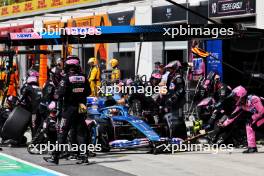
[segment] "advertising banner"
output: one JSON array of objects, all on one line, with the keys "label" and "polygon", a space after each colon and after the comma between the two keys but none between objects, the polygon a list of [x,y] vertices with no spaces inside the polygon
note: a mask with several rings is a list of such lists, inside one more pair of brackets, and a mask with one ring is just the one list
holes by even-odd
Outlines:
[{"label": "advertising banner", "polygon": [[1,27],[0,30],[0,37],[7,37],[9,33],[13,33],[26,32],[33,32],[33,24],[28,24],[24,25],[20,25],[8,27]]},{"label": "advertising banner", "polygon": [[[180,21],[187,20],[187,12],[183,9],[179,7],[172,5],[167,6],[153,7],[152,12],[152,23],[158,23],[174,21]],[[186,6],[188,5],[184,4],[182,5]]]},{"label": "advertising banner", "polygon": [[203,58],[194,58],[193,61],[193,75],[204,76],[205,72],[205,66],[203,60]]},{"label": "advertising banner", "polygon": [[25,14],[31,12],[36,12],[40,11],[47,10],[64,7],[80,4],[96,2],[99,0],[32,0],[30,1],[20,3],[16,3],[12,5],[0,7],[0,17]]},{"label": "advertising banner", "polygon": [[108,14],[111,25],[112,26],[118,26],[131,25],[135,25],[134,11],[124,11],[126,12],[112,13]]},{"label": "advertising banner", "polygon": [[209,73],[211,71],[216,72],[219,76],[220,74],[221,80],[223,80],[223,76],[222,61],[223,52],[222,49],[222,40],[208,40],[210,41],[206,41],[205,48],[206,46],[206,51],[210,53],[213,56],[208,56],[207,59],[207,73]]},{"label": "advertising banner", "polygon": [[39,34],[35,32],[30,32],[32,33],[10,33],[10,38],[13,40],[23,40],[36,39],[40,39],[42,38]]},{"label": "advertising banner", "polygon": [[229,16],[238,15],[251,14],[253,15],[256,11],[256,0],[209,0],[209,17],[216,17]]},{"label": "advertising banner", "polygon": [[67,27],[82,27],[91,26],[95,26],[95,17],[93,16],[88,16],[84,17],[74,18],[68,20],[67,23]]}]

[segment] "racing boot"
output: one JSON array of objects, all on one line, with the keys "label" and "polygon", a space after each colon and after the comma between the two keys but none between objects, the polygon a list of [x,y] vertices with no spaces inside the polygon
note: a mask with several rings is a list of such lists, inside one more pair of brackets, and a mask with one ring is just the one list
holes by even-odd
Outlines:
[{"label": "racing boot", "polygon": [[43,158],[46,162],[51,163],[58,165],[59,163],[59,157],[53,155],[49,157],[43,157]]},{"label": "racing boot", "polygon": [[248,149],[242,152],[245,154],[250,153],[257,153],[258,152],[257,147],[248,147]]},{"label": "racing boot", "polygon": [[80,160],[75,163],[78,164],[88,164],[86,165],[90,164],[89,159],[88,161],[88,156],[86,155],[80,155],[78,159]]},{"label": "racing boot", "polygon": [[70,155],[71,156],[69,152],[62,152],[59,157],[59,159],[64,159],[69,160]]},{"label": "racing boot", "polygon": [[4,141],[3,140],[3,145],[10,147],[13,147],[18,146],[19,142],[15,140],[11,139],[9,139]]},{"label": "racing boot", "polygon": [[4,149],[0,148],[0,152],[1,151]]},{"label": "racing boot", "polygon": [[89,151],[89,152],[88,156],[91,157],[96,157],[96,153],[95,152]]},{"label": "racing boot", "polygon": [[77,154],[70,154],[70,156],[66,159],[69,160],[74,161],[78,160],[78,158]]}]

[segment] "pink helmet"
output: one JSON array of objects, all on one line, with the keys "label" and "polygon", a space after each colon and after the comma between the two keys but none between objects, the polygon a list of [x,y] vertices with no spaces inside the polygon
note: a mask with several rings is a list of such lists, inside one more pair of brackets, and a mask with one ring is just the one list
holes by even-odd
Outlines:
[{"label": "pink helmet", "polygon": [[48,105],[48,109],[51,111],[54,111],[56,108],[56,103],[57,102],[53,101]]},{"label": "pink helmet", "polygon": [[32,69],[28,70],[28,76],[39,77],[39,73],[35,70]]},{"label": "pink helmet", "polygon": [[72,55],[68,56],[65,62],[64,69],[66,73],[73,72],[79,72],[81,71],[80,62],[79,58],[77,56],[73,56]]},{"label": "pink helmet", "polygon": [[244,87],[240,86],[239,86],[235,88],[234,88],[232,92],[235,96],[243,98],[243,97],[247,95],[247,91]]},{"label": "pink helmet", "polygon": [[125,83],[127,85],[132,85],[130,84],[134,81],[131,79],[127,79]]},{"label": "pink helmet", "polygon": [[65,64],[72,65],[79,65],[80,64],[80,60],[78,56],[72,55],[68,55],[70,56],[67,56],[65,63]]},{"label": "pink helmet", "polygon": [[30,76],[28,77],[26,82],[29,84],[36,83],[38,82],[38,80],[36,76]]},{"label": "pink helmet", "polygon": [[75,59],[70,59],[66,61],[65,64],[70,65],[79,65],[79,60]]},{"label": "pink helmet", "polygon": [[240,86],[237,87],[232,90],[233,97],[234,95],[237,99],[237,101],[236,105],[238,105],[240,103],[241,99],[247,95],[247,91],[244,87]]},{"label": "pink helmet", "polygon": [[161,79],[162,77],[163,76],[159,73],[154,73],[150,76],[156,79]]}]

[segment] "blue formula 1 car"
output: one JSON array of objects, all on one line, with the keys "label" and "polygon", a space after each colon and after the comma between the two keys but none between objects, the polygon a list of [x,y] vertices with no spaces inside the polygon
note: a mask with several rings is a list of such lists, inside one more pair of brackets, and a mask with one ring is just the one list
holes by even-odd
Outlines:
[{"label": "blue formula 1 car", "polygon": [[144,148],[151,148],[152,153],[158,153],[162,151],[162,148],[158,147],[164,144],[178,144],[182,140],[175,138],[171,139],[165,138],[160,137],[149,125],[142,120],[135,116],[130,115],[128,112],[128,108],[124,106],[114,106],[104,107],[100,108],[99,102],[104,100],[99,100],[95,98],[89,97],[88,104],[88,117],[86,121],[87,124],[93,124],[91,130],[91,139],[93,144],[101,144],[102,150],[104,152],[108,152],[112,149],[119,149]]}]

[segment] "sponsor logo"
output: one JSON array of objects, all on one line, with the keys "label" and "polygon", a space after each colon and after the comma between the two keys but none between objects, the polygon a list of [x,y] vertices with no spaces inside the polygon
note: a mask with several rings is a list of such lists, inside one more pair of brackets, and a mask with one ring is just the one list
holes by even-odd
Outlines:
[{"label": "sponsor logo", "polygon": [[11,33],[10,35],[12,40],[27,39],[41,39],[41,36],[37,33]]}]

